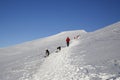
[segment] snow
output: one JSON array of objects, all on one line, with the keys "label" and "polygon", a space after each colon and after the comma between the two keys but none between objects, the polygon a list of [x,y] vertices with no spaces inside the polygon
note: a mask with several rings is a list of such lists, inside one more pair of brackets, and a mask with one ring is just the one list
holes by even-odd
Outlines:
[{"label": "snow", "polygon": [[[99,30],[92,32],[86,32],[83,30],[65,31],[55,35],[28,42],[10,47],[0,49],[0,76],[0,80],[120,80],[120,30],[120,22],[116,23]],[[69,36],[71,40],[70,45],[71,46],[67,47],[66,46],[65,40],[67,36]],[[48,57],[44,58],[46,49],[49,49],[51,54]],[[58,46],[62,46],[62,50],[56,53],[56,49]],[[79,35],[81,36],[77,39],[73,38]]]}]

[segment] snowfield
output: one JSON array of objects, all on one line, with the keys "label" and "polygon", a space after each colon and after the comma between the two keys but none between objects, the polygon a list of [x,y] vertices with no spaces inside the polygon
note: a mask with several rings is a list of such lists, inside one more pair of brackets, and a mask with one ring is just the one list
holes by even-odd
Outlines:
[{"label": "snowfield", "polygon": [[[66,31],[55,35],[28,42],[14,46],[0,49],[0,80],[120,80],[120,22],[113,24],[102,29],[92,32],[87,32],[83,30]],[[66,44],[65,40],[68,35],[71,39],[70,46],[66,48]],[[50,50],[50,54],[49,56],[45,58],[45,52],[46,48]],[[59,45],[60,46],[62,47],[61,51],[60,51],[56,53],[56,49]],[[73,38],[79,35],[81,36],[76,39]]]}]

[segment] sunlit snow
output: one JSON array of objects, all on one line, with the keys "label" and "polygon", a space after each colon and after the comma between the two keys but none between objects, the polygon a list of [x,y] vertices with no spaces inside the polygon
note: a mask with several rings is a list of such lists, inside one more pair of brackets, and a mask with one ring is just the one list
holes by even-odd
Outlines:
[{"label": "sunlit snow", "polygon": [[[93,32],[87,32],[83,30],[65,31],[55,35],[28,42],[10,47],[6,48],[1,48],[0,51],[0,80],[120,80],[120,22],[114,24]],[[70,45],[71,46],[67,47],[66,46],[65,38],[69,36],[71,40]],[[50,50],[50,54],[49,56],[45,58],[45,52],[46,48]],[[62,47],[61,51],[60,51],[56,53],[56,49],[59,45],[60,46]],[[80,35],[77,39],[73,38],[79,35]]]}]

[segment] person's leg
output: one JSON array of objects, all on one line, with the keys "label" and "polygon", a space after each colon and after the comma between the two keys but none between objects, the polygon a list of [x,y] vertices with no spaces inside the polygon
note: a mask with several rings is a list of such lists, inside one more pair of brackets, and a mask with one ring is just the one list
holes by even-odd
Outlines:
[{"label": "person's leg", "polygon": [[69,42],[67,42],[67,47],[69,47]]}]

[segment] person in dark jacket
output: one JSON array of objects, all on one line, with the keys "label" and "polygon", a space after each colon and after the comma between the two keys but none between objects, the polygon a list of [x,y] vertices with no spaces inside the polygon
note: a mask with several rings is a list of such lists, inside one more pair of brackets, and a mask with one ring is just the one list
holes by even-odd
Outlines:
[{"label": "person in dark jacket", "polygon": [[46,53],[45,57],[49,56],[50,53],[48,49],[46,49]]},{"label": "person in dark jacket", "polygon": [[68,37],[67,36],[66,41],[67,47],[69,47],[70,38]]},{"label": "person in dark jacket", "polygon": [[57,50],[60,51],[61,51],[61,46],[57,47]]},{"label": "person in dark jacket", "polygon": [[58,46],[56,51],[54,52],[59,53],[57,52],[61,51],[61,46]]}]

